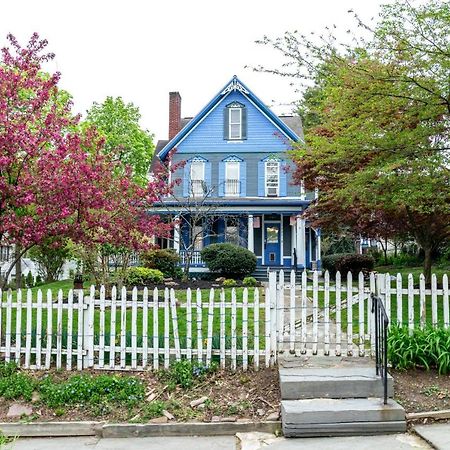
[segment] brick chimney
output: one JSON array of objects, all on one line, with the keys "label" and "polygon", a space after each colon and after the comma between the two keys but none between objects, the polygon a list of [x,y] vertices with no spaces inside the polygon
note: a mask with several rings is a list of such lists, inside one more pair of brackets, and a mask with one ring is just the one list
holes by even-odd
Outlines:
[{"label": "brick chimney", "polygon": [[179,92],[170,92],[169,95],[169,141],[180,131],[181,127],[181,97]]}]

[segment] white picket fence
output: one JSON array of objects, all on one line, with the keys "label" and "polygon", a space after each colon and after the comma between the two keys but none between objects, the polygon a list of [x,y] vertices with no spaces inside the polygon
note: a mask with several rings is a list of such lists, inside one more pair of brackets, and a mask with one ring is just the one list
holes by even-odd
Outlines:
[{"label": "white picket fence", "polygon": [[222,368],[243,369],[272,366],[282,352],[293,354],[369,356],[373,351],[374,339],[370,292],[377,293],[383,300],[392,324],[404,325],[412,329],[429,325],[449,328],[448,275],[439,280],[433,275],[431,289],[426,289],[423,276],[414,282],[412,275],[406,278],[371,274],[368,280],[361,274],[354,280],[350,272],[343,280],[339,273],[333,282],[327,272],[322,279],[316,271],[310,280],[305,271],[299,278],[294,272],[286,273],[270,273],[268,286],[256,289],[195,291],[153,290],[122,289],[119,293],[114,287],[109,293],[102,287],[97,293],[93,286],[87,291],[70,291],[65,297],[62,292],[21,291],[0,293],[0,359],[15,361],[23,367],[35,369],[64,368],[68,370],[89,368],[116,370],[133,370],[167,368],[171,361],[187,358],[209,365],[214,361]]}]

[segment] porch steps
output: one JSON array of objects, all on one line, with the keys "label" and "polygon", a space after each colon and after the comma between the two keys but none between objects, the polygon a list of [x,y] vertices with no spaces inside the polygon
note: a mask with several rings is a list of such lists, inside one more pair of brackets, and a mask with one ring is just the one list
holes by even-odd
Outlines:
[{"label": "porch steps", "polygon": [[321,357],[317,357],[319,364],[313,365],[315,357],[311,357],[308,364],[295,366],[292,361],[284,367],[280,360],[281,412],[284,436],[289,437],[371,435],[404,432],[406,428],[405,413],[402,407],[392,399],[393,393],[393,377],[388,377],[388,404],[383,404],[383,385],[380,377],[376,375],[374,367],[367,364],[359,365],[357,357],[351,365],[348,359],[342,364],[332,364],[328,362],[320,368]]}]

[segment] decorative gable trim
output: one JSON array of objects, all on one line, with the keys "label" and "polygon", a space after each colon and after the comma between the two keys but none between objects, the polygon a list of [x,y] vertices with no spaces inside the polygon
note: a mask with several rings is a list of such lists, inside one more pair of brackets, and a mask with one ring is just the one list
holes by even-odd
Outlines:
[{"label": "decorative gable trim", "polygon": [[241,162],[244,160],[236,155],[230,155],[228,156],[221,161],[226,162]]},{"label": "decorative gable trim", "polygon": [[292,130],[264,104],[235,76],[183,129],[177,135],[164,146],[158,154],[158,157],[162,160],[166,157],[168,153],[184,140],[215,108],[224,101],[231,92],[238,91],[245,95],[248,100],[271,122],[289,139],[296,142],[300,141],[304,141]]},{"label": "decorative gable trim", "polygon": [[236,75],[234,75],[232,80],[231,81],[225,88],[221,93],[221,95],[225,95],[233,91],[238,91],[245,94],[249,94],[249,92],[238,79]]}]

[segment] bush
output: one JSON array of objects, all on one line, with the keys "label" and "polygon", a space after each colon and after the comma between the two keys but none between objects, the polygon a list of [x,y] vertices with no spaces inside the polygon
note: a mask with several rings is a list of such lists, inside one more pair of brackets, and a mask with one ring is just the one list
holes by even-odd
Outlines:
[{"label": "bush", "polygon": [[196,380],[203,380],[207,374],[213,372],[217,369],[217,365],[213,363],[209,367],[197,362],[192,362],[186,359],[182,359],[177,361],[170,366],[169,370],[162,371],[160,377],[168,382],[170,389],[173,390],[177,385],[187,389],[193,386]]},{"label": "bush", "polygon": [[413,332],[406,327],[393,326],[389,331],[388,338],[388,358],[394,368],[404,370],[416,367],[423,367],[427,369],[436,368],[440,374],[445,374],[450,373],[450,330],[443,328],[436,328],[414,329]]},{"label": "bush", "polygon": [[234,277],[240,279],[255,272],[257,261],[256,256],[247,249],[230,243],[222,243],[220,244],[213,244],[206,247],[201,251],[202,258],[208,268],[212,272],[219,273],[224,276]]},{"label": "bush", "polygon": [[356,276],[361,271],[371,271],[374,267],[374,261],[373,257],[369,255],[349,254],[336,254],[323,257],[322,264],[323,269],[329,271],[330,275],[334,276],[338,270],[344,277],[349,272]]},{"label": "bush", "polygon": [[125,283],[131,286],[138,285],[155,284],[162,283],[164,278],[163,274],[160,270],[143,267],[132,267],[127,270],[124,280]]},{"label": "bush", "polygon": [[236,281],[233,279],[225,279],[222,284],[224,288],[225,287],[232,287],[236,286]]},{"label": "bush", "polygon": [[178,279],[182,277],[182,270],[179,266],[180,261],[179,257],[175,251],[170,249],[158,249],[152,250],[146,252],[140,256],[140,260],[144,267],[152,269],[157,269],[161,271],[165,277],[169,277],[173,278]]},{"label": "bush", "polygon": [[249,277],[245,277],[243,281],[243,285],[247,287],[254,287],[258,285],[258,284],[257,280],[253,277],[251,276],[247,276]]}]

